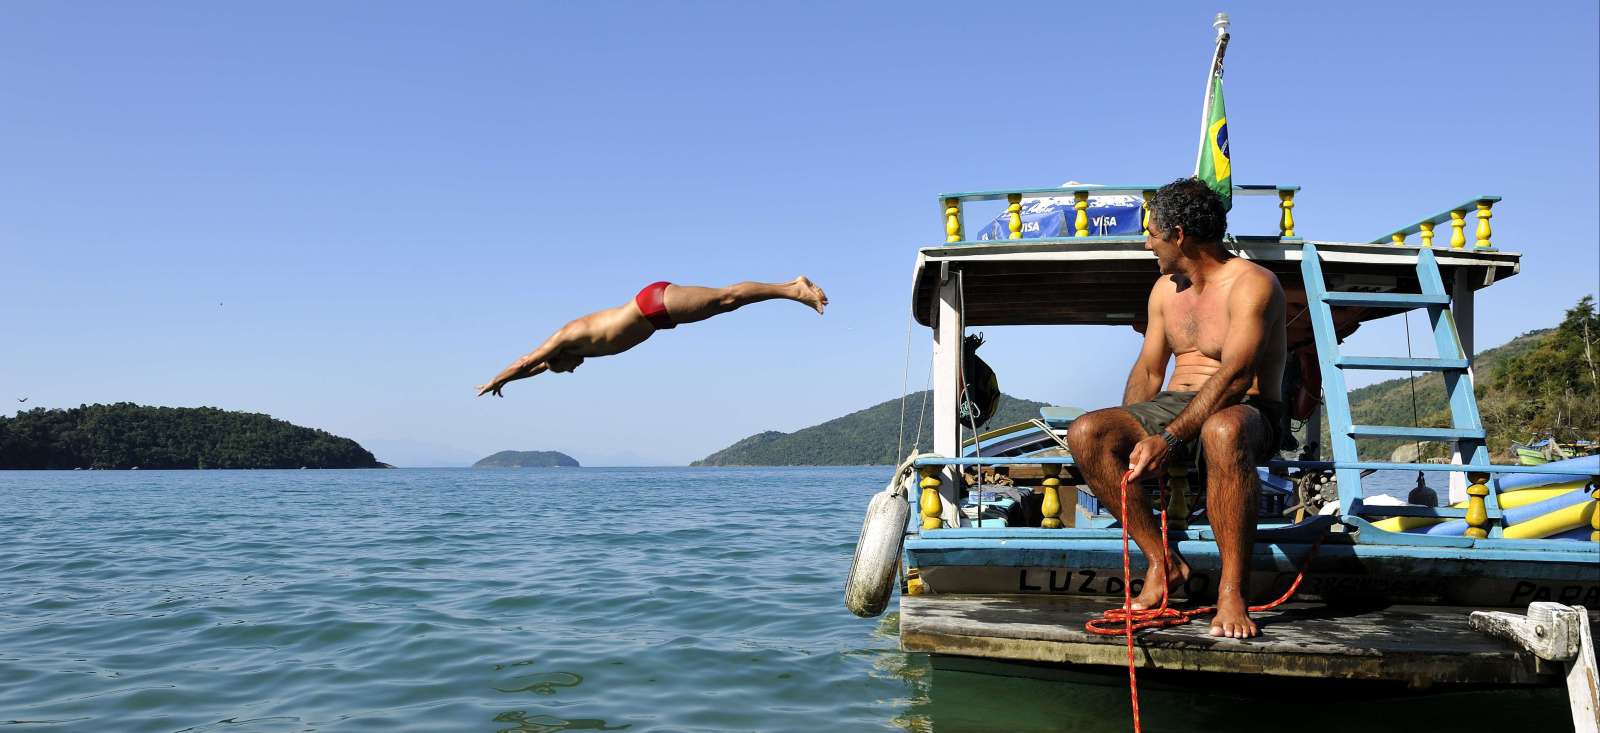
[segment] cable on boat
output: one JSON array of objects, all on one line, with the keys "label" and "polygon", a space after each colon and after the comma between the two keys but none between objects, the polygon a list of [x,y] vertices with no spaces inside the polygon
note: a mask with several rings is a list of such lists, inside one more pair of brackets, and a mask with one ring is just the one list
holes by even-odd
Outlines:
[{"label": "cable on boat", "polygon": [[[1124,635],[1126,640],[1132,714],[1135,733],[1141,733],[1133,635],[1135,631],[1151,628],[1163,628],[1188,624],[1196,616],[1214,613],[1218,607],[1210,606],[1181,610],[1169,607],[1169,582],[1162,589],[1161,603],[1158,608],[1131,610],[1132,594],[1127,497],[1133,470],[1123,473],[1120,484],[1122,498],[1121,505],[1122,550],[1124,573],[1124,605],[1120,608],[1108,609],[1085,623],[1085,631],[1104,636]],[[1270,603],[1247,607],[1249,612],[1267,611],[1285,603],[1295,594],[1307,571],[1311,560],[1327,535],[1323,533],[1313,544],[1298,574],[1284,594]],[[1159,482],[1162,549],[1160,560],[1164,569],[1167,565],[1167,543],[1168,531],[1166,482],[1163,477]],[[1111,625],[1121,622],[1120,628]]]}]

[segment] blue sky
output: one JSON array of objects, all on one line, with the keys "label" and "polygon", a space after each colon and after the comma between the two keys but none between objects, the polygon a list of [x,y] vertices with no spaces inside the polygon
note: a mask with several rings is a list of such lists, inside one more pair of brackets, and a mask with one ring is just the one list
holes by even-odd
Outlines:
[{"label": "blue sky", "polygon": [[[916,249],[942,240],[935,195],[943,191],[1167,180],[1191,171],[1214,11],[1233,17],[1226,86],[1236,183],[1298,183],[1297,228],[1307,238],[1362,241],[1478,194],[1503,195],[1493,218],[1497,246],[1526,253],[1522,273],[1478,295],[1480,349],[1548,324],[1600,280],[1596,7],[1592,2],[1504,4],[1036,3],[985,13],[981,4],[739,3],[32,3],[10,3],[0,29],[0,273],[5,332],[0,394],[29,397],[28,407],[117,401],[254,410],[355,438],[398,465],[466,462],[501,449],[562,449],[588,464],[685,463],[762,429],[795,430],[901,394],[911,271]],[[505,400],[474,399],[472,389],[570,317],[623,302],[650,280],[705,284],[784,279],[808,273],[834,301],[824,318],[791,303],[768,303],[655,337],[629,354],[508,386]],[[1116,401],[1139,339],[1129,328],[989,329],[984,354],[1011,395],[1092,407]],[[1404,353],[1399,321],[1367,327],[1352,340],[1364,353]],[[1263,200],[1239,206],[1234,232],[1266,232],[1276,212]],[[926,383],[928,330],[913,332],[911,389]]]}]

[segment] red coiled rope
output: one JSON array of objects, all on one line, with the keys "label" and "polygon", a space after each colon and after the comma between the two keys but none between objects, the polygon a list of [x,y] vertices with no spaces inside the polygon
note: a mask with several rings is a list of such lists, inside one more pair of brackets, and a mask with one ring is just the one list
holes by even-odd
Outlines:
[{"label": "red coiled rope", "polygon": [[[1124,576],[1124,605],[1120,608],[1108,609],[1099,616],[1086,622],[1085,630],[1098,635],[1124,635],[1126,640],[1132,714],[1135,733],[1142,732],[1139,709],[1133,636],[1134,631],[1150,628],[1162,628],[1187,624],[1193,617],[1214,613],[1217,607],[1211,606],[1182,610],[1168,607],[1170,582],[1163,584],[1160,607],[1140,610],[1131,609],[1131,568],[1127,506],[1128,484],[1134,472],[1129,469],[1121,478],[1121,517]],[[1312,557],[1326,535],[1315,542],[1295,579],[1284,594],[1270,603],[1247,607],[1250,612],[1270,610],[1286,602],[1294,595],[1303,579]],[[1160,482],[1161,563],[1163,568],[1167,567],[1166,547],[1168,534],[1166,484],[1163,478]],[[1121,628],[1109,626],[1121,621]]]}]

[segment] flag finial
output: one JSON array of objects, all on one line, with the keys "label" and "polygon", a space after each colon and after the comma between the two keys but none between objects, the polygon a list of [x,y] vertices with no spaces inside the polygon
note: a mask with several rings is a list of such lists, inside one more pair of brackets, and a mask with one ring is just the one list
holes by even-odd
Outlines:
[{"label": "flag finial", "polygon": [[1215,17],[1213,26],[1217,31],[1218,37],[1227,36],[1229,33],[1230,19],[1226,12],[1218,12]]}]

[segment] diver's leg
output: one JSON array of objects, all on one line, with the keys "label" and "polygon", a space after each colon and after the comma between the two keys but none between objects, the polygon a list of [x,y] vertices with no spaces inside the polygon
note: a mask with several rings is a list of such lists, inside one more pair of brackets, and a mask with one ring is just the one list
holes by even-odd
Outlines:
[{"label": "diver's leg", "polygon": [[808,279],[802,276],[792,281],[781,283],[744,282],[720,288],[712,288],[675,284],[669,285],[663,295],[666,308],[673,321],[679,324],[697,322],[757,302],[775,299],[786,299],[802,303],[822,313],[828,301],[823,291]]},{"label": "diver's leg", "polygon": [[1248,613],[1248,579],[1254,542],[1258,486],[1253,460],[1265,438],[1266,432],[1262,416],[1254,407],[1235,405],[1219,411],[1205,421],[1201,434],[1207,468],[1207,512],[1217,543],[1222,565],[1218,588],[1218,610],[1210,628],[1211,635],[1244,638],[1257,636],[1258,630]]},{"label": "diver's leg", "polygon": [[[1129,455],[1135,445],[1146,436],[1145,430],[1129,412],[1119,407],[1089,412],[1073,421],[1068,432],[1068,441],[1076,464],[1099,501],[1115,515],[1119,515],[1122,507],[1121,479],[1128,469]],[[1188,569],[1173,547],[1166,547],[1167,564],[1160,563],[1164,542],[1143,490],[1135,484],[1129,487],[1127,499],[1127,527],[1129,533],[1147,559],[1147,571],[1143,587],[1133,600],[1133,607],[1137,609],[1154,607],[1160,603],[1162,589],[1180,586],[1188,577]]]}]

